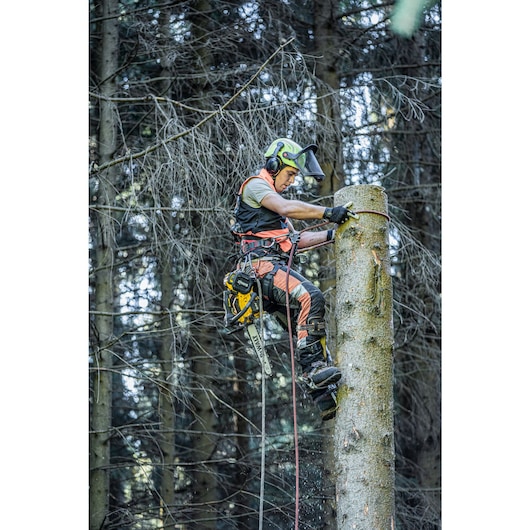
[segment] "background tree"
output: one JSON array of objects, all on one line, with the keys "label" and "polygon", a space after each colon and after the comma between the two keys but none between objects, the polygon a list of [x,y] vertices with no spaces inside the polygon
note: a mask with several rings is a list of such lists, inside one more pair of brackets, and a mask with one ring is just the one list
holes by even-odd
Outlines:
[{"label": "background tree", "polygon": [[[106,207],[113,205],[115,198],[114,184],[117,179],[119,167],[112,167],[102,173],[90,199],[99,205],[98,213],[93,219],[93,243],[94,283],[93,296],[95,312],[91,329],[92,365],[96,368],[92,373],[90,444],[90,528],[93,530],[101,528],[109,510],[109,471],[111,451],[110,437],[113,393],[112,377],[114,358],[113,353],[114,331],[112,314],[115,306],[114,277],[114,265],[116,248],[115,223],[113,212]],[[100,9],[101,19],[100,26],[101,44],[94,52],[97,57],[94,62],[97,73],[98,87],[102,97],[99,109],[99,126],[96,134],[99,159],[103,164],[111,161],[117,148],[117,123],[114,106],[110,100],[116,92],[115,73],[118,68],[118,56],[119,48],[117,12],[118,4],[116,0],[102,2]]]},{"label": "background tree", "polygon": [[[116,6],[120,17],[102,15],[100,1],[90,2],[91,18],[91,198],[108,182],[113,184],[104,204],[91,199],[91,327],[95,337],[103,335],[103,317],[111,320],[114,383],[112,426],[100,429],[111,447],[109,507],[93,496],[94,509],[106,511],[105,528],[151,528],[170,523],[177,528],[258,528],[261,476],[265,476],[264,516],[268,527],[284,528],[293,524],[294,483],[290,358],[284,330],[267,318],[267,336],[275,377],[264,380],[243,336],[223,334],[222,278],[234,266],[235,250],[228,230],[235,194],[243,178],[258,171],[265,147],[277,136],[291,136],[301,143],[319,142],[318,160],[332,165],[337,184],[378,183],[387,189],[391,217],[396,333],[395,359],[397,482],[397,519],[403,529],[439,527],[439,468],[431,466],[439,457],[439,249],[440,25],[439,7],[432,7],[416,35],[406,41],[389,32],[390,6],[365,3],[184,1],[159,4],[149,0],[123,1]],[[318,464],[332,451],[332,430],[322,424],[311,401],[299,387],[297,407],[300,428],[301,522],[304,528],[334,528],[334,483]],[[112,284],[97,281],[97,223],[114,217]],[[103,76],[98,67],[103,21],[113,21],[119,28],[119,53],[113,71]],[[333,275],[332,246],[296,265],[318,283]],[[98,138],[104,104],[113,109],[117,133],[112,155],[106,155]],[[331,206],[329,191],[299,178],[290,196]],[[266,470],[261,469],[261,411],[266,410]],[[96,362],[99,344],[93,341],[90,366],[93,382],[105,372]],[[108,285],[113,285],[113,307],[103,310],[96,302]],[[101,90],[107,79],[116,87],[112,93]],[[326,296],[332,301],[332,284],[326,284]],[[261,402],[261,385],[265,385],[265,408]],[[97,394],[91,382],[91,400]]]}]

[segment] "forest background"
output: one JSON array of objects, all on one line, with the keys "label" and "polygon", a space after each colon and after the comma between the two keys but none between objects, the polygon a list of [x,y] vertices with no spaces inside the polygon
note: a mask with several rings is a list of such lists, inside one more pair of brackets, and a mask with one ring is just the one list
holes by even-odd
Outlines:
[{"label": "forest background", "polygon": [[[300,431],[298,442],[293,438],[290,360],[286,334],[269,318],[266,339],[274,369],[272,378],[264,378],[243,334],[227,334],[223,320],[223,277],[235,267],[238,253],[229,230],[238,185],[263,164],[263,149],[278,137],[293,137],[302,145],[315,142],[326,179],[320,184],[300,177],[287,195],[329,207],[336,191],[350,184],[382,184],[389,195],[391,261],[387,265],[394,278],[394,422],[396,461],[396,524],[398,528],[438,529],[441,515],[440,335],[441,243],[441,15],[438,3],[427,9],[416,33],[403,38],[390,32],[391,6],[374,2],[307,1],[263,2],[201,0],[161,3],[145,0],[103,0],[90,3],[90,279],[90,528],[252,529],[292,528],[297,514],[304,529],[339,528],[335,504],[334,433],[300,390],[295,403]],[[335,259],[331,246],[296,261],[296,267],[326,292],[328,345],[334,352]],[[297,481],[301,483],[300,510],[295,502]],[[300,468],[292,462],[298,446],[300,453]],[[311,227],[306,223],[295,223],[298,229]]]},{"label": "forest background", "polygon": [[[444,52],[444,96],[452,106],[444,125],[444,202],[460,214],[444,224],[444,238],[450,238],[444,263],[444,313],[444,348],[456,353],[445,361],[452,393],[444,407],[444,431],[451,433],[444,444],[449,472],[444,479],[444,493],[449,509],[446,520],[489,527],[523,520],[518,509],[523,489],[511,488],[513,469],[528,473],[518,456],[524,449],[524,438],[517,405],[526,402],[524,388],[526,359],[520,357],[525,320],[518,309],[519,300],[527,295],[527,285],[510,278],[507,289],[491,280],[492,270],[504,271],[506,262],[516,261],[522,245],[515,227],[524,223],[520,213],[525,211],[525,186],[518,180],[518,159],[525,147],[520,134],[483,134],[491,130],[510,130],[503,118],[499,124],[484,109],[512,107],[513,102],[526,101],[517,86],[511,86],[511,103],[492,96],[505,90],[506,74],[490,80],[477,91],[474,75],[488,70],[492,42],[481,38],[475,44],[467,42]],[[27,128],[26,120],[8,120],[14,126],[4,152],[17,162],[8,163],[6,175],[28,175],[32,193],[28,198],[26,180],[12,178],[7,182],[6,197],[25,197],[25,219],[17,222],[17,230],[5,233],[6,248],[17,250],[16,259],[2,264],[6,276],[25,279],[4,286],[11,307],[8,327],[22,340],[24,359],[31,359],[31,369],[24,362],[23,390],[17,377],[2,387],[2,411],[6,423],[17,427],[16,435],[2,440],[5,454],[25,455],[6,463],[12,493],[20,490],[30,475],[40,494],[31,501],[41,514],[49,515],[55,492],[61,491],[61,511],[71,522],[86,510],[87,459],[86,358],[77,352],[84,350],[86,301],[86,230],[86,152],[86,113],[85,98],[88,68],[84,43],[79,44],[79,62],[71,59],[61,89],[45,75],[43,56],[68,57],[64,42],[79,42],[79,27],[66,25],[57,35],[46,34],[47,48],[33,49],[30,57],[39,83],[39,104],[30,106],[33,119],[41,125],[33,128],[31,150],[21,141]],[[444,28],[463,28],[461,6],[458,13],[444,12]],[[486,186],[490,174],[511,176],[509,189]],[[17,101],[34,101],[34,83],[17,86]],[[49,256],[38,263],[39,281],[26,282],[29,271],[20,264],[34,264],[36,256]],[[504,58],[504,71],[516,71],[516,45]],[[20,358],[6,359],[5,375],[20,373]],[[488,254],[486,271],[479,270],[478,259],[484,260],[484,250],[498,244],[497,252]],[[491,381],[499,382],[498,371],[504,367],[511,384],[496,384],[493,396]],[[23,513],[19,495],[7,494],[14,512]],[[462,139],[462,126],[456,126],[454,113],[465,118],[469,133]],[[20,315],[26,314],[31,303],[31,334],[21,323]],[[55,236],[43,240],[34,236],[40,225]],[[463,70],[460,49],[467,49],[473,57]],[[7,207],[3,211],[5,226],[19,208]],[[480,485],[493,481],[504,486],[494,492]],[[27,456],[38,439],[39,450],[34,459]],[[468,509],[451,511],[464,498]],[[506,445],[495,443],[500,429]],[[486,504],[510,509],[483,510]],[[465,321],[466,334],[455,334]],[[4,94],[13,95],[13,88],[6,86]],[[514,230],[506,230],[505,222],[512,222]],[[14,110],[5,108],[9,119]],[[61,157],[55,155],[60,142]],[[466,157],[460,156],[464,142]]]}]

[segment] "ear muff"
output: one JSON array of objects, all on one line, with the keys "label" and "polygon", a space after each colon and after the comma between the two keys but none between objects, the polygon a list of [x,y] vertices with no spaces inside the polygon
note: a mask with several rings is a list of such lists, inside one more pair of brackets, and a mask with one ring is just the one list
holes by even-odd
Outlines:
[{"label": "ear muff", "polygon": [[281,163],[278,157],[274,158],[269,158],[266,162],[264,167],[272,176],[276,176],[279,172]]},{"label": "ear muff", "polygon": [[274,151],[270,158],[268,158],[265,164],[264,168],[274,177],[278,174],[281,169],[283,165],[281,160],[278,155],[280,151],[284,146],[284,142],[278,142]]}]

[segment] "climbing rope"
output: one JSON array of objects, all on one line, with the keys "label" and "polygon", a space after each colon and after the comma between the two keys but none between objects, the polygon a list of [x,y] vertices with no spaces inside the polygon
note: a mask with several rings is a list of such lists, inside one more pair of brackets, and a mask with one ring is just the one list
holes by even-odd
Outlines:
[{"label": "climbing rope", "polygon": [[352,213],[355,213],[353,214],[367,213],[379,215],[385,217],[390,223],[391,219],[390,216],[387,214],[386,213],[374,210],[368,210],[370,209],[366,210],[358,210]]},{"label": "climbing rope", "polygon": [[[265,381],[265,364],[262,360],[261,365],[262,370],[261,385],[262,389],[261,398],[261,457],[260,480],[259,514],[259,530],[263,530],[264,500],[265,476],[265,469],[266,455],[265,451],[266,435],[266,415],[265,406],[266,402]],[[260,340],[264,346],[263,305],[262,291],[260,281],[256,282],[258,290],[259,309],[260,327]]]}]

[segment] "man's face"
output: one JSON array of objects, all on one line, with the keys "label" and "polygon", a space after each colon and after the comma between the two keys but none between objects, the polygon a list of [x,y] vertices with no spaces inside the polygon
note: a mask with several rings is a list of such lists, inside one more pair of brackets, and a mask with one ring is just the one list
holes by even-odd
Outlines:
[{"label": "man's face", "polygon": [[293,184],[295,179],[298,174],[298,170],[290,166],[286,166],[279,172],[275,179],[275,188],[278,193],[282,193],[292,184]]}]

